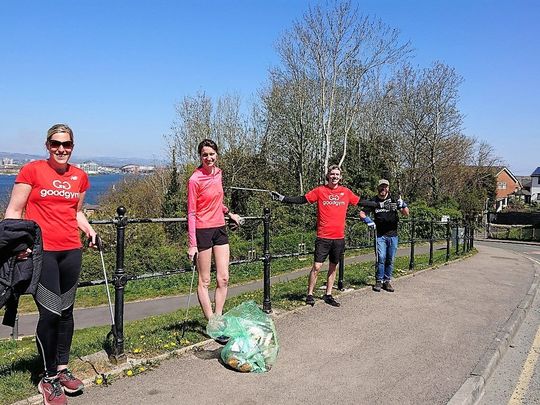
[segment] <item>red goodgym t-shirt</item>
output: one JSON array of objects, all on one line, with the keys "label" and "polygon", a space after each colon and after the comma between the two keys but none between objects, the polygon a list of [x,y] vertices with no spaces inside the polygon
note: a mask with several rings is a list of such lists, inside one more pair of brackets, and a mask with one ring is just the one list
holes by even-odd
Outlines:
[{"label": "red goodgym t-shirt", "polygon": [[345,236],[345,223],[348,204],[357,205],[360,199],[359,196],[355,195],[351,190],[343,186],[339,186],[334,189],[332,189],[326,185],[322,185],[308,192],[305,196],[309,203],[313,203],[317,202],[317,237],[329,239],[343,239]]},{"label": "red goodgym t-shirt", "polygon": [[59,174],[44,160],[30,162],[22,167],[14,183],[24,183],[32,187],[25,209],[24,219],[32,220],[36,222],[42,230],[43,248],[48,251],[58,251],[76,249],[82,247],[76,217],[80,194],[89,189],[89,182],[87,174],[82,170],[69,164],[65,174]]}]

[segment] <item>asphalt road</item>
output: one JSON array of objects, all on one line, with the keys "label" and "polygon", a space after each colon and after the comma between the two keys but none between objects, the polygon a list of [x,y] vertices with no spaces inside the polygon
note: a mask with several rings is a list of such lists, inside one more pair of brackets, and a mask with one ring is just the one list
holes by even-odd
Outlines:
[{"label": "asphalt road", "polygon": [[396,293],[376,293],[367,288],[340,295],[341,308],[333,308],[319,301],[313,308],[307,307],[275,318],[280,344],[280,353],[273,369],[265,374],[243,374],[226,369],[218,360],[220,346],[212,342],[199,351],[165,361],[155,370],[130,378],[121,378],[108,387],[89,387],[83,395],[69,399],[71,404],[253,404],[322,404],[333,403],[356,404],[446,404],[467,379],[499,331],[527,293],[535,279],[536,265],[520,252],[486,243],[477,245],[479,253],[471,258],[395,280]]},{"label": "asphalt road", "polygon": [[[540,364],[539,360],[540,352],[540,295],[537,294],[519,330],[511,341],[510,345],[484,389],[485,392],[478,405],[507,404],[513,405],[522,404],[540,404]],[[515,250],[540,263],[540,246],[516,245],[503,245],[504,248]],[[493,244],[493,246],[502,246],[501,244]]]}]

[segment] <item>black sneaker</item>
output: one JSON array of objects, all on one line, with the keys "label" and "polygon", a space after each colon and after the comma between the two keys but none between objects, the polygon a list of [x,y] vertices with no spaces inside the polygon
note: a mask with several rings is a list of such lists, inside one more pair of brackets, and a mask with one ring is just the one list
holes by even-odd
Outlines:
[{"label": "black sneaker", "polygon": [[339,307],[340,305],[340,303],[335,300],[332,295],[328,295],[326,293],[323,297],[324,302],[330,305],[335,307]]},{"label": "black sneaker", "polygon": [[373,291],[378,292],[380,292],[382,287],[382,282],[380,281],[376,281],[375,285],[372,287]]},{"label": "black sneaker", "polygon": [[390,281],[385,281],[382,286],[383,289],[388,292],[394,292],[394,289],[390,283]]},{"label": "black sneaker", "polygon": [[215,341],[218,343],[223,345],[227,344],[230,338],[228,336],[222,335],[217,337],[216,336]]},{"label": "black sneaker", "polygon": [[305,301],[306,304],[309,305],[314,306],[315,302],[313,295],[307,295]]}]

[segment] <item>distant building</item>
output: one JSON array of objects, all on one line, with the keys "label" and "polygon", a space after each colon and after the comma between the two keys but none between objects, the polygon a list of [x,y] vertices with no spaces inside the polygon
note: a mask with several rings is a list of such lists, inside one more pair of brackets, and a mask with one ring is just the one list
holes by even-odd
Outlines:
[{"label": "distant building", "polygon": [[19,172],[21,165],[12,158],[4,157],[2,157],[0,163],[1,161],[0,168],[0,174],[16,174]]},{"label": "distant building", "polygon": [[529,176],[516,176],[516,177],[519,181],[522,187],[520,190],[516,190],[511,196],[516,198],[517,199],[522,201],[526,204],[530,204],[531,202],[531,177]]},{"label": "distant building", "polygon": [[87,217],[91,217],[96,211],[99,211],[99,205],[95,204],[85,204],[83,207],[83,211]]},{"label": "distant building", "polygon": [[136,165],[130,164],[132,165],[126,165],[121,167],[121,171],[124,173],[140,174],[144,174],[151,173],[155,171],[155,167],[153,166],[148,166]]},{"label": "distant building", "polygon": [[74,165],[80,168],[90,175],[101,174],[117,173],[120,171],[119,169],[114,167],[102,166],[95,162],[91,161],[89,162],[85,162],[77,164],[78,163],[74,163]]},{"label": "distant building", "polygon": [[531,175],[531,184],[530,188],[531,198],[531,202],[540,202],[540,167],[537,167]]},{"label": "distant building", "polygon": [[522,188],[522,187],[518,179],[512,173],[508,168],[504,167],[493,167],[494,171],[496,171],[497,190],[496,191],[496,211],[498,212],[507,207],[509,200],[509,196],[514,194]]},{"label": "distant building", "polygon": [[77,165],[77,166],[88,174],[98,174],[100,171],[100,166],[95,162],[89,161],[91,162],[85,162],[78,164]]}]

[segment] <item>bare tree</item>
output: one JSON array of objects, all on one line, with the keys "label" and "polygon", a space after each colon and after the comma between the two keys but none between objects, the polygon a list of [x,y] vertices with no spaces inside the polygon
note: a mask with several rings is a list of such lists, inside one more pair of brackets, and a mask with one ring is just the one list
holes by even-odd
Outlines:
[{"label": "bare tree", "polygon": [[179,173],[185,176],[191,172],[190,167],[187,174],[182,172],[187,168],[187,164],[198,164],[197,146],[200,141],[206,138],[212,139],[219,145],[220,160],[219,164],[225,173],[224,184],[228,186],[245,181],[251,176],[253,157],[258,153],[260,146],[259,141],[260,131],[256,131],[253,117],[244,117],[241,110],[241,101],[239,96],[227,94],[214,101],[204,93],[199,93],[194,96],[186,96],[176,107],[177,116],[172,128],[173,132],[168,139],[171,153],[178,151],[176,157],[179,164]]},{"label": "bare tree", "polygon": [[185,96],[175,107],[177,116],[171,128],[172,133],[168,137],[169,150],[176,152],[176,160],[181,164],[197,162],[196,149],[199,142],[203,139],[210,138],[212,131],[211,126],[212,100],[204,92],[200,92],[193,96]]},{"label": "bare tree", "polygon": [[334,145],[340,145],[341,150],[337,152],[338,160],[343,165],[347,155],[350,134],[354,124],[358,119],[364,95],[363,88],[368,74],[373,71],[397,63],[409,53],[409,44],[399,44],[398,31],[388,27],[380,21],[361,16],[351,6],[350,2],[340,2],[327,9],[317,6],[308,10],[300,21],[295,22],[292,30],[286,33],[278,44],[278,51],[283,64],[274,70],[271,78],[281,89],[293,91],[291,100],[296,104],[296,119],[301,121],[291,127],[298,129],[305,127],[306,117],[312,118],[311,126],[316,137],[315,156],[320,156],[320,162],[314,162],[322,175],[327,169],[331,158],[335,155]]},{"label": "bare tree", "polygon": [[[462,133],[462,115],[457,106],[459,86],[462,80],[453,69],[441,63],[435,63],[429,68],[417,71],[410,66],[405,66],[396,77],[395,86],[400,112],[398,123],[400,138],[400,150],[405,159],[408,178],[407,182],[409,191],[413,197],[422,195],[433,202],[440,201],[442,189],[449,189],[448,176],[448,169],[464,163],[469,155],[473,141]],[[430,190],[426,196],[424,189]]]}]

